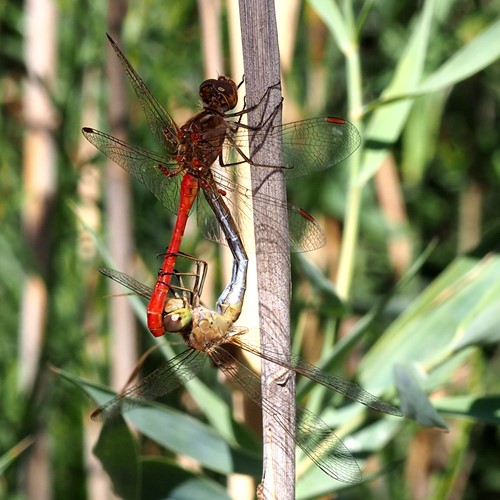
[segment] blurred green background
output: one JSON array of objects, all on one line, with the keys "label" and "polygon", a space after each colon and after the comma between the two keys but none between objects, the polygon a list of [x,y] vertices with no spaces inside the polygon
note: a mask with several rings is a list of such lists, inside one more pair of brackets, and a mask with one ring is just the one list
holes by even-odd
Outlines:
[{"label": "blurred green background", "polygon": [[[344,116],[357,125],[364,142],[360,152],[343,165],[303,179],[289,187],[290,201],[316,216],[329,238],[325,250],[293,257],[292,325],[295,349],[324,368],[354,380],[377,395],[400,402],[413,421],[376,416],[299,381],[298,398],[334,428],[358,460],[367,482],[353,486],[332,481],[300,456],[297,498],[458,498],[496,498],[500,493],[498,470],[500,295],[499,223],[500,185],[499,113],[500,109],[500,2],[471,0],[348,2],[314,1],[276,3],[283,73],[285,122],[323,115]],[[0,65],[1,126],[0,169],[0,346],[0,498],[107,498],[112,484],[126,498],[226,498],[232,472],[260,474],[259,436],[231,421],[231,392],[210,368],[200,377],[205,385],[172,394],[165,409],[132,419],[142,435],[132,435],[123,423],[105,427],[96,450],[108,474],[92,455],[102,424],[89,422],[89,414],[96,405],[80,388],[102,403],[105,389],[87,382],[124,384],[131,365],[116,369],[117,358],[140,355],[153,344],[144,326],[143,305],[127,334],[117,331],[112,306],[127,308],[127,299],[110,297],[108,285],[98,272],[100,264],[114,265],[152,284],[173,218],[143,186],[104,163],[104,157],[85,143],[79,128],[89,125],[114,134],[105,66],[108,47],[105,32],[121,32],[120,47],[154,94],[180,124],[198,109],[197,87],[212,69],[204,50],[216,39],[221,46],[218,70],[241,80],[233,2],[184,1],[112,3],[36,0],[28,3],[4,2],[0,5],[1,52]],[[222,288],[224,255],[192,229],[183,244],[185,251],[209,260],[213,276],[205,290],[211,304]],[[144,115],[129,86],[121,102],[129,120],[119,124],[129,143],[156,150]],[[163,432],[174,425],[185,438],[172,444]],[[145,363],[145,374],[162,362],[158,351]],[[124,190],[114,199],[113,184]]]}]

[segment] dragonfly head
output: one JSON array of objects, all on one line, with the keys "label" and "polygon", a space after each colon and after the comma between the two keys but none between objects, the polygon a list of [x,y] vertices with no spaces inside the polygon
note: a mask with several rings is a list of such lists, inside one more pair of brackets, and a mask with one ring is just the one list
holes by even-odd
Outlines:
[{"label": "dragonfly head", "polygon": [[191,325],[193,319],[192,314],[190,309],[183,307],[170,312],[166,312],[163,317],[163,325],[166,332],[171,333],[178,333],[183,331]]},{"label": "dragonfly head", "polygon": [[202,82],[199,89],[199,93],[205,108],[220,108],[224,112],[233,109],[236,105],[238,101],[238,88],[234,81],[225,76],[219,76],[219,79],[209,79]]}]

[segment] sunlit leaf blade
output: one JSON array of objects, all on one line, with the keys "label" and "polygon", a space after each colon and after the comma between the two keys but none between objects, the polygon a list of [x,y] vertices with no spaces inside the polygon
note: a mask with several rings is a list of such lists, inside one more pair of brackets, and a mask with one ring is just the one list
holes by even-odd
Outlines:
[{"label": "sunlit leaf blade", "polygon": [[309,0],[309,2],[319,15],[334,37],[340,49],[345,52],[349,45],[349,38],[345,20],[343,19],[342,14],[336,2],[332,0]]},{"label": "sunlit leaf blade", "polygon": [[[369,391],[376,394],[379,388],[385,388],[392,380],[392,366],[396,363],[418,363],[423,366],[431,366],[435,368],[450,360],[456,352],[452,346],[461,324],[475,307],[479,305],[484,298],[490,296],[491,291],[500,281],[500,257],[493,256],[480,261],[468,258],[458,258],[437,278],[426,289],[401,316],[394,321],[381,338],[365,356],[360,366],[359,377],[361,385]],[[450,363],[448,370],[457,368]],[[444,373],[440,373],[441,377],[446,378]],[[475,314],[481,313],[477,308]],[[393,354],[388,358],[388,352]]]},{"label": "sunlit leaf blade", "polygon": [[127,417],[141,433],[168,449],[195,458],[204,467],[223,474],[237,473],[246,474],[258,477],[261,470],[261,461],[256,455],[248,453],[241,449],[232,447],[213,429],[190,416],[164,406],[154,405],[149,407],[135,408],[126,413]]},{"label": "sunlit leaf blade", "polygon": [[[392,80],[383,93],[381,98],[388,98],[406,93],[414,90],[421,77],[430,34],[430,28],[433,15],[434,0],[427,0],[419,20],[409,38],[408,43],[400,59]],[[381,145],[379,149],[368,149],[364,160],[361,183],[367,181],[379,167],[387,152],[387,148],[397,140],[405,124],[413,102],[411,99],[386,105],[377,109],[369,120],[366,130],[367,143],[373,142]]]},{"label": "sunlit leaf blade", "polygon": [[102,405],[115,395],[112,391],[99,384],[97,384],[79,377],[63,370],[55,368],[52,368],[53,371],[85,392],[88,396],[94,400],[97,405]]},{"label": "sunlit leaf blade", "polygon": [[426,427],[432,427],[448,429],[446,422],[441,418],[418,383],[414,371],[408,367],[401,365],[394,365],[394,376],[402,410],[405,417],[416,421]]},{"label": "sunlit leaf blade", "polygon": [[0,458],[0,475],[8,468],[10,464],[14,461],[33,443],[34,439],[30,437],[26,437],[9,450],[3,454]]},{"label": "sunlit leaf blade", "polygon": [[[421,255],[417,257],[398,282],[396,286],[377,303],[362,317],[358,320],[349,333],[349,334],[339,339],[335,348],[325,353],[322,362],[318,364],[318,368],[327,371],[335,370],[339,362],[371,328],[375,323],[377,319],[386,309],[388,301],[399,291],[404,289],[412,279],[416,276],[435,248],[435,243],[431,242]],[[306,391],[310,389],[312,381],[304,378],[297,383],[297,394],[299,399],[303,397]],[[373,362],[377,363],[381,365],[387,361],[387,354],[379,350],[378,354],[379,358]],[[386,380],[386,388],[379,387],[380,391],[393,385],[392,377],[388,376]]]},{"label": "sunlit leaf blade", "polygon": [[493,286],[472,309],[469,314],[459,326],[457,336],[453,346],[454,352],[472,346],[481,346],[494,344],[500,342],[500,282]]},{"label": "sunlit leaf blade", "polygon": [[500,17],[465,46],[464,46],[452,56],[439,68],[426,78],[418,87],[418,91],[428,92],[432,92],[457,83],[475,74],[494,62],[500,57],[500,21]]},{"label": "sunlit leaf blade", "polygon": [[443,114],[449,93],[444,91],[424,95],[416,99],[404,129],[402,138],[404,150],[402,156],[402,174],[405,184],[416,185],[421,182],[426,171],[426,167],[435,156],[437,148],[439,144],[439,131]]}]

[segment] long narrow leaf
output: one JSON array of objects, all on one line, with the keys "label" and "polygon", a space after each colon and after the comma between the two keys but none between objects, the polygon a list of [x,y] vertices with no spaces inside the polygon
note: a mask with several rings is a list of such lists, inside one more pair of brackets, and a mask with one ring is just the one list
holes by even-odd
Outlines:
[{"label": "long narrow leaf", "polygon": [[[405,124],[413,102],[412,100],[405,100],[378,108],[371,118],[366,129],[367,140],[369,145],[371,140],[374,144],[380,144],[380,148],[367,150],[364,161],[360,182],[364,183],[374,174],[387,154],[387,148],[397,140]],[[383,99],[414,91],[417,84],[421,78],[431,30],[431,24],[434,8],[434,0],[426,0],[421,18],[410,38],[407,46],[399,62],[391,82],[382,95]]]},{"label": "long narrow leaf", "polygon": [[439,68],[425,79],[418,87],[418,91],[423,92],[433,92],[457,83],[475,74],[494,62],[500,57],[500,18],[499,18],[450,58]]}]

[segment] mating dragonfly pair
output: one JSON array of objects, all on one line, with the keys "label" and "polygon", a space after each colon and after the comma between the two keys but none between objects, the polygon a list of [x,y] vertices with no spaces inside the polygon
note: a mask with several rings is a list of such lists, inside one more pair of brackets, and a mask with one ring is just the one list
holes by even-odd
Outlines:
[{"label": "mating dragonfly pair", "polygon": [[[249,369],[238,363],[224,346],[235,345],[291,370],[378,411],[399,416],[401,411],[352,383],[322,371],[294,355],[288,359],[273,353],[262,354],[247,329],[233,326],[240,314],[245,292],[248,260],[241,234],[250,224],[247,212],[240,207],[250,207],[258,196],[267,206],[286,208],[289,217],[291,251],[308,251],[324,245],[324,234],[314,219],[303,211],[280,200],[268,198],[237,183],[238,177],[250,177],[250,168],[282,169],[286,178],[294,178],[338,164],[358,148],[361,139],[355,127],[343,119],[330,117],[313,119],[282,125],[272,125],[270,120],[253,129],[235,119],[266,103],[267,95],[254,107],[231,113],[238,101],[238,86],[226,76],[207,80],[199,87],[204,109],[179,128],[155,98],[112,39],[108,37],[126,72],[148,120],[154,137],[165,151],[161,154],[131,146],[116,138],[91,128],[83,128],[83,134],[91,143],[148,187],[177,218],[169,246],[153,290],[118,271],[103,270],[104,274],[147,299],[148,328],[154,336],[179,332],[189,349],[167,362],[137,385],[94,412],[94,416],[108,417],[148,400],[158,398],[185,383],[200,370],[208,355],[253,400],[269,413],[324,472],[340,481],[357,482],[362,478],[357,463],[344,445],[318,416],[301,407],[297,407],[297,424],[295,432],[287,427],[268,402],[260,398],[259,379]],[[189,212],[198,203],[198,225],[209,238],[227,243],[234,258],[231,281],[218,299],[215,311],[202,306],[199,299],[207,267],[198,261],[199,277],[187,295],[179,298],[179,285],[171,285]],[[259,165],[247,154],[250,134],[253,148],[266,152],[268,138],[279,137],[285,148],[284,165]],[[266,226],[279,225],[267,215]],[[218,160],[221,168],[215,170],[211,167]],[[264,217],[254,211],[253,218]]]}]

